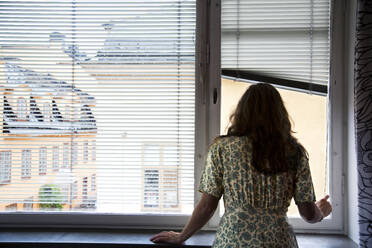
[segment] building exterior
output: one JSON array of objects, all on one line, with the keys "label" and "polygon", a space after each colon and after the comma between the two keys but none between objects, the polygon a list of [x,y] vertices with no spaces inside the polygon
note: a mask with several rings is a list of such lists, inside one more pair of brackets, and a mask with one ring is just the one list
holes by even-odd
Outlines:
[{"label": "building exterior", "polygon": [[[107,182],[107,192],[102,191],[99,198],[105,201],[105,197],[110,194],[109,189],[117,187],[130,190],[125,191],[115,196],[118,202],[125,203],[121,211],[160,212],[182,212],[183,184],[191,183],[186,180],[182,182],[180,178],[192,178],[190,171],[183,169],[189,165],[193,169],[193,145],[187,144],[183,141],[193,137],[193,121],[190,127],[190,137],[181,134],[178,130],[183,120],[189,117],[194,110],[194,100],[181,101],[176,98],[167,101],[161,94],[167,94],[158,89],[163,88],[170,91],[177,90],[181,92],[180,86],[185,77],[190,77],[190,90],[193,91],[194,83],[194,52],[193,47],[188,50],[188,43],[182,44],[181,39],[171,39],[159,33],[152,39],[147,38],[142,40],[137,36],[130,35],[136,25],[141,25],[142,32],[146,33],[153,32],[146,22],[139,18],[102,25],[107,33],[107,37],[95,56],[89,60],[81,61],[80,64],[84,70],[97,80],[97,85],[115,89],[111,98],[115,106],[115,115],[124,117],[113,120],[124,135],[121,142],[113,141],[111,142],[121,149],[111,149],[110,152],[122,158],[111,162],[111,167],[118,168],[116,173],[125,180]],[[112,141],[98,130],[99,148]],[[97,126],[106,125],[109,119],[97,118]],[[169,123],[158,124],[159,118],[165,119],[169,117]],[[179,26],[175,25],[173,29],[178,30],[180,38],[183,31]],[[105,102],[100,96],[96,96],[98,102]],[[159,96],[153,96],[155,91],[159,92]],[[137,91],[135,96],[131,95],[133,91]],[[135,188],[130,185],[141,185]],[[182,121],[178,122],[172,121],[177,119]],[[175,130],[173,135],[171,130]],[[152,107],[157,105],[161,107]],[[131,168],[140,168],[135,170]]]},{"label": "building exterior", "polygon": [[[60,69],[71,67],[71,56],[62,50],[60,45],[51,42],[51,46],[39,47],[0,47],[0,156],[0,211],[30,211],[42,208],[47,210],[94,208],[96,204],[96,171],[95,164],[96,156],[95,151],[97,129],[94,114],[95,98],[78,88],[79,82],[68,77],[62,78],[56,72]],[[58,56],[62,58],[62,63],[50,64],[43,66],[33,64],[31,59],[27,57],[27,51],[39,51],[40,56],[45,58]]]}]

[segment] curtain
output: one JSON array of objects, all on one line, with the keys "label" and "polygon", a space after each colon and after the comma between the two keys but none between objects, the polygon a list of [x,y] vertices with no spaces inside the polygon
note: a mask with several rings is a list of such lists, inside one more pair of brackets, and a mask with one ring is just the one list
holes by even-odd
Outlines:
[{"label": "curtain", "polygon": [[354,87],[355,107],[356,149],[357,153],[358,181],[358,200],[359,216],[360,238],[360,247],[372,247],[372,1],[368,0],[358,0],[356,32],[355,63],[355,83]]}]

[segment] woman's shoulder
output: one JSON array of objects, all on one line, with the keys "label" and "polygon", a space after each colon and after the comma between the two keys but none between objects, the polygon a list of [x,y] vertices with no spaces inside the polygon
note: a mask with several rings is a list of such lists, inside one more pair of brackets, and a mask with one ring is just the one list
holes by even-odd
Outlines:
[{"label": "woman's shoulder", "polygon": [[216,138],[212,144],[211,147],[223,149],[224,148],[239,147],[248,143],[249,143],[249,138],[246,136],[220,136]]}]

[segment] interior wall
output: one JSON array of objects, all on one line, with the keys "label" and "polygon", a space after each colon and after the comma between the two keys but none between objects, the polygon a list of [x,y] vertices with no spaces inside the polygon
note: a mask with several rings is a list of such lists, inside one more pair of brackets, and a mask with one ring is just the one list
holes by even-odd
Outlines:
[{"label": "interior wall", "polygon": [[345,98],[346,124],[345,128],[346,134],[346,151],[345,155],[346,167],[345,171],[346,189],[346,209],[345,213],[346,233],[354,242],[359,243],[358,209],[358,180],[356,156],[355,145],[354,116],[354,53],[355,35],[356,13],[357,0],[346,0],[345,13],[346,20],[345,31],[345,53]]}]

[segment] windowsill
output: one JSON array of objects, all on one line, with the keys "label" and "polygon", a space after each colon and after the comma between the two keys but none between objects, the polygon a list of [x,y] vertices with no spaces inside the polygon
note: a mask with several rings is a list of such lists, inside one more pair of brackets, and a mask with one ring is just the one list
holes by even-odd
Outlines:
[{"label": "windowsill", "polygon": [[[71,248],[80,247],[78,248],[93,247],[101,248],[112,247],[129,247],[133,248],[138,247],[181,247],[177,246],[164,244],[155,244],[148,240],[152,235],[156,234],[159,230],[94,230],[70,229],[67,231],[60,229],[24,229],[16,228],[8,229],[0,229],[0,247],[15,247],[20,248],[24,247],[53,248],[61,248],[66,247]],[[352,248],[358,246],[345,236],[341,235],[298,234],[297,237],[300,248],[312,248],[316,244],[316,248]],[[213,242],[215,233],[211,231],[201,231],[189,239],[182,247],[206,248],[211,246]]]}]

